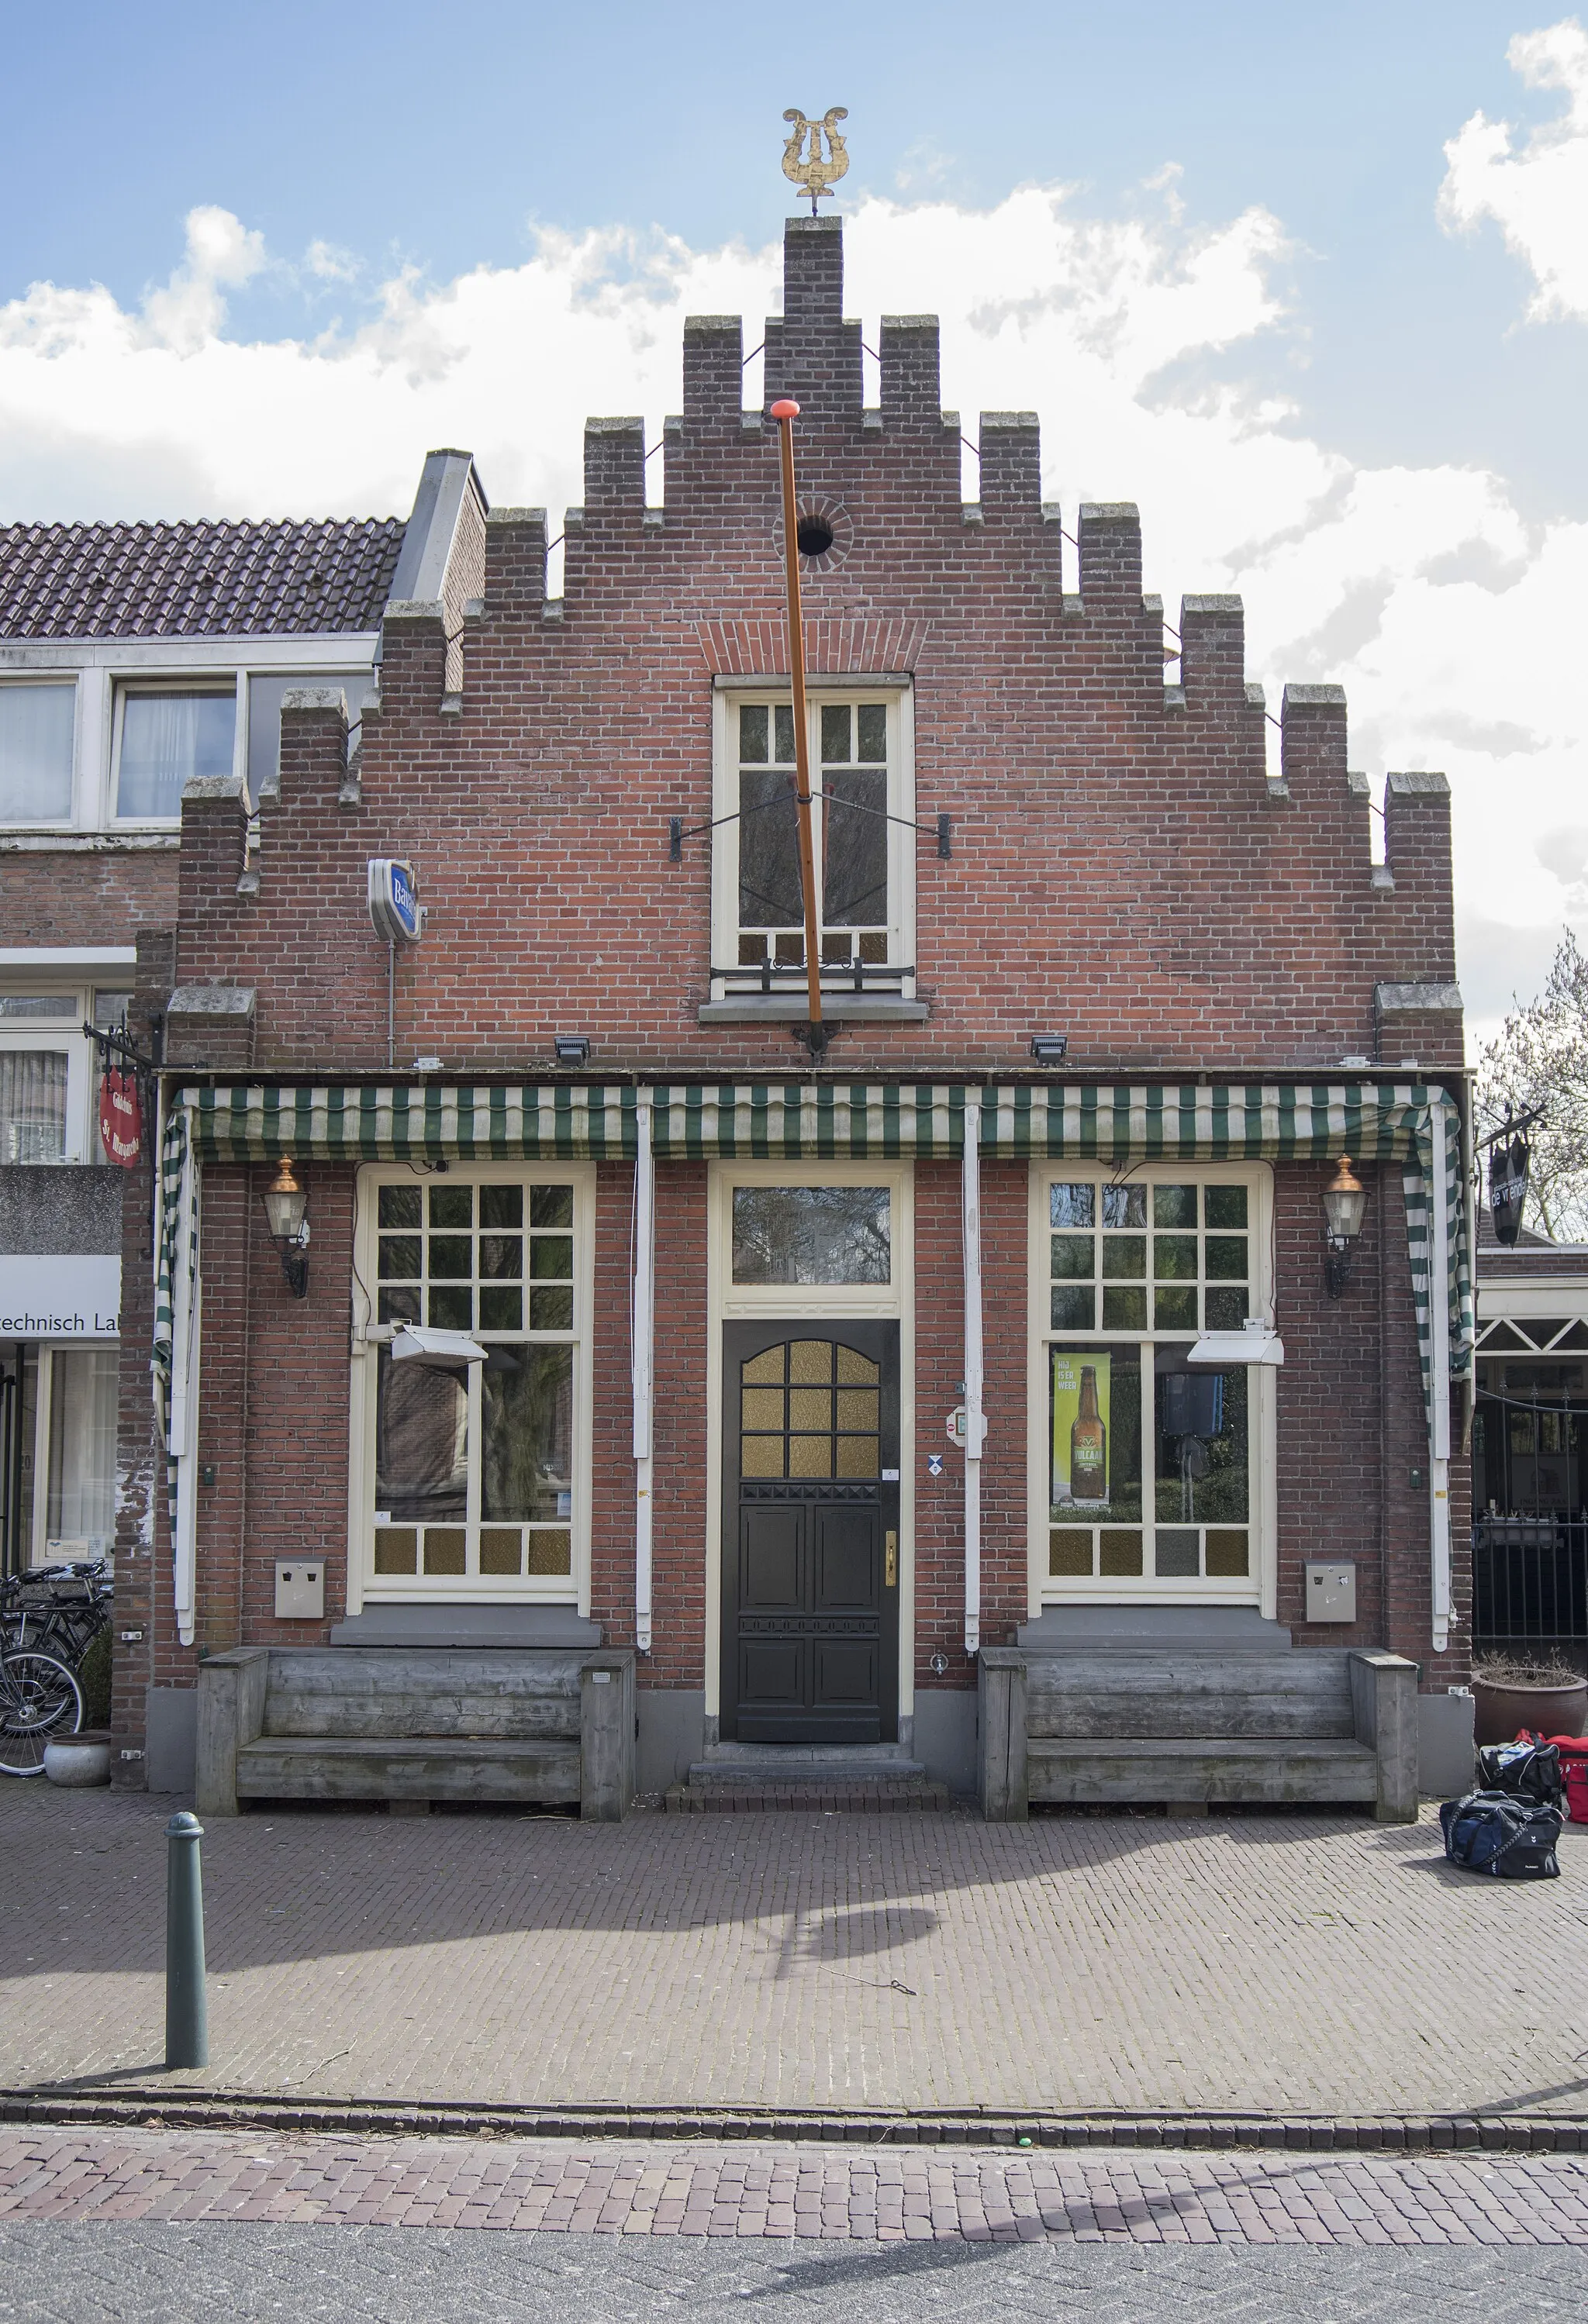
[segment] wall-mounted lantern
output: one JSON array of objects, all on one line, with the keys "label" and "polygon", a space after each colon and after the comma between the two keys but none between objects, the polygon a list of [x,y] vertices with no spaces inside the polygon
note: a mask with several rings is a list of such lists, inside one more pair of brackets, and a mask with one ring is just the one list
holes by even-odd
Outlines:
[{"label": "wall-mounted lantern", "polygon": [[1367,1197],[1366,1190],[1355,1176],[1350,1157],[1341,1157],[1334,1178],[1323,1193],[1322,1200],[1325,1217],[1325,1281],[1330,1298],[1341,1298],[1350,1279],[1353,1248],[1362,1230]]},{"label": "wall-mounted lantern", "polygon": [[309,1228],[307,1217],[307,1192],[295,1177],[291,1157],[282,1157],[275,1180],[262,1195],[271,1235],[280,1255],[283,1277],[294,1296],[300,1298],[307,1296],[309,1271],[307,1251],[309,1240]]}]

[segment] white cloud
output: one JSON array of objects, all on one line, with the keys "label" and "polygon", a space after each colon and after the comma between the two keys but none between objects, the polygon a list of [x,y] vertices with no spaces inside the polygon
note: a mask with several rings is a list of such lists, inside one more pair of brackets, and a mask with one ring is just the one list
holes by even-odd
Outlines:
[{"label": "white cloud", "polygon": [[[1044,418],[1045,492],[1072,512],[1080,498],[1133,498],[1142,504],[1149,586],[1174,604],[1182,590],[1239,589],[1247,598],[1250,659],[1275,706],[1284,679],[1340,678],[1351,694],[1354,764],[1366,769],[1444,767],[1456,793],[1458,881],[1473,946],[1470,1001],[1488,1019],[1550,952],[1561,921],[1588,914],[1581,851],[1539,841],[1582,825],[1585,718],[1575,676],[1588,585],[1588,525],[1523,522],[1500,476],[1462,466],[1363,467],[1306,434],[1295,409],[1238,384],[1244,350],[1291,323],[1273,281],[1287,247],[1279,222],[1256,208],[1213,230],[1190,230],[1160,192],[1140,218],[1089,219],[1065,189],[1024,188],[989,211],[865,199],[847,223],[849,309],[873,328],[880,311],[941,312],[945,395],[974,438],[978,408],[1036,407]],[[427,446],[468,444],[497,503],[564,505],[581,497],[579,432],[586,412],[643,411],[651,442],[678,401],[680,323],[686,312],[743,312],[751,347],[779,293],[776,248],[697,251],[664,236],[543,235],[520,267],[480,267],[441,284],[402,271],[383,284],[360,323],[297,338],[240,340],[225,334],[223,294],[263,272],[346,283],[344,254],[312,250],[294,274],[226,212],[198,211],[173,281],[130,312],[102,290],[38,285],[0,311],[0,511],[26,518],[405,511]]]},{"label": "white cloud", "polygon": [[1588,318],[1588,32],[1574,18],[1512,39],[1507,60],[1527,86],[1565,92],[1567,104],[1562,115],[1519,140],[1510,124],[1475,112],[1445,149],[1448,168],[1440,196],[1440,214],[1450,227],[1471,229],[1488,218],[1499,224],[1509,250],[1531,270],[1537,287],[1528,312],[1536,321],[1558,317]]}]

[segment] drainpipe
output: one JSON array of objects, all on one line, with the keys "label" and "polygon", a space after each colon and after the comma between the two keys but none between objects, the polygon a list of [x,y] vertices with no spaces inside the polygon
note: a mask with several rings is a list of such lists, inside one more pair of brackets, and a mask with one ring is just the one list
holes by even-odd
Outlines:
[{"label": "drainpipe", "polygon": [[962,1223],[965,1324],[965,1639],[966,1654],[974,1658],[980,1648],[981,1606],[981,1462],[986,1425],[983,1416],[983,1371],[981,1235],[979,1197],[979,1135],[980,1092],[972,1092],[965,1108],[962,1176]]},{"label": "drainpipe", "polygon": [[1429,1355],[1431,1377],[1430,1472],[1432,1644],[1436,1654],[1446,1650],[1452,1607],[1451,1555],[1448,1495],[1450,1442],[1449,1235],[1445,1105],[1436,1100],[1431,1110],[1431,1153],[1432,1191],[1429,1269]]},{"label": "drainpipe", "polygon": [[635,1464],[635,1627],[637,1650],[647,1655],[651,1649],[652,1608],[652,1438],[654,1315],[654,1160],[651,1139],[652,1111],[648,1097],[642,1093],[636,1108],[637,1139],[634,1201],[634,1237],[632,1313],[632,1453]]}]

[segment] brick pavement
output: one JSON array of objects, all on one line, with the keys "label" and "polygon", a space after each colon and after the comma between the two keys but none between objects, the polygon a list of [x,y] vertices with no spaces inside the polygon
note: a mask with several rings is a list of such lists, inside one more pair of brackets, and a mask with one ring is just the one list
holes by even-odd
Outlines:
[{"label": "brick pavement", "polygon": [[870,2154],[792,2145],[398,2139],[81,2128],[0,2130],[0,2219],[255,2223],[893,2242],[969,2241],[1403,2246],[1588,2246],[1588,2159],[1495,2156],[1302,2158],[1223,2153],[1113,2158],[898,2148]]},{"label": "brick pavement", "polygon": [[[1539,1886],[1482,1882],[1444,1866],[1434,1823],[1383,1828],[1343,1814],[1221,1816],[1200,1821],[1054,1816],[1002,1828],[955,1814],[675,1818],[642,1812],[619,1829],[543,1817],[271,1813],[212,1825],[205,1842],[213,2070],[171,2082],[304,2100],[827,2110],[992,2108],[1281,2116],[1494,2114],[1564,2118],[1588,2116],[1588,1997],[1583,1976],[1588,1831],[1567,1830],[1561,1880]],[[0,2086],[136,2086],[158,2073],[162,2049],[164,1799],[0,1785]]]}]

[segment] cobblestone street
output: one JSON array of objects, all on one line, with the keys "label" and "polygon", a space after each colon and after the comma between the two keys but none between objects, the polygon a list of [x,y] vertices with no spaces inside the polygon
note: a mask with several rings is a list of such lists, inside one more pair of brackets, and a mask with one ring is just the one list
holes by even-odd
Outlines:
[{"label": "cobblestone street", "polygon": [[[1239,1815],[1196,1821],[1050,1817],[999,1828],[965,1814],[675,1817],[643,1812],[621,1829],[539,1816],[263,1813],[212,1824],[204,1841],[212,2065],[163,2082],[291,2098],[580,2106],[1245,2112],[1255,2116],[1489,2113],[1581,2116],[1588,2108],[1588,1997],[1581,1974],[1588,1901],[1588,1831],[1568,1826],[1556,1883],[1491,1884],[1447,1868],[1427,1811],[1417,1827],[1382,1827],[1343,1814]],[[9,1872],[0,1935],[0,2085],[147,2085],[162,2063],[165,1821],[175,1801],[12,1784],[0,1790],[0,1848]]]}]

